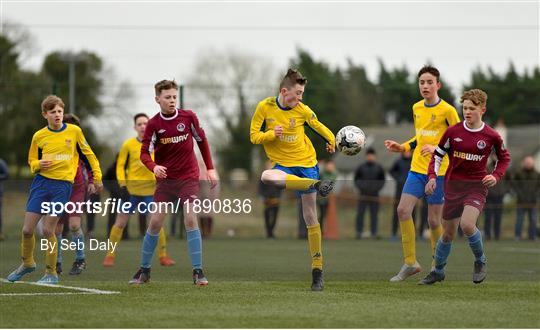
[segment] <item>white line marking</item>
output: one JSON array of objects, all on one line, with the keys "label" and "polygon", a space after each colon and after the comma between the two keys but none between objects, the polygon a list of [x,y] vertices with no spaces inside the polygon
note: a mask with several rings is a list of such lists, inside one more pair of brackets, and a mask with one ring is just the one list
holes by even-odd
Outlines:
[{"label": "white line marking", "polygon": [[35,282],[31,282],[21,281],[11,282],[6,279],[0,277],[0,281],[8,283],[21,284],[26,284],[40,286],[56,288],[61,288],[75,290],[89,293],[94,294],[118,294],[122,293],[118,291],[112,291],[102,290],[87,288],[79,287],[67,286],[55,284],[44,284]]},{"label": "white line marking", "polygon": [[0,296],[33,296],[42,295],[40,296],[49,295],[90,295],[95,293],[81,292],[61,292],[59,293],[1,293]]}]

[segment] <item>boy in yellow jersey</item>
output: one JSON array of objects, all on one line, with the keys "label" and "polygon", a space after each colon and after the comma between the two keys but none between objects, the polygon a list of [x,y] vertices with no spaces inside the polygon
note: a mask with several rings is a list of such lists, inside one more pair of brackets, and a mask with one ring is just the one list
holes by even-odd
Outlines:
[{"label": "boy in yellow jersey", "polygon": [[45,274],[38,282],[51,284],[58,283],[58,277],[56,271],[57,247],[58,243],[55,234],[55,229],[59,215],[52,203],[64,205],[69,201],[73,183],[79,161],[79,154],[86,157],[91,167],[95,186],[98,192],[102,189],[101,179],[102,175],[97,158],[87,143],[82,131],[77,125],[62,123],[64,108],[64,103],[59,97],[52,95],[46,97],[42,103],[42,115],[47,121],[48,125],[34,134],[30,147],[28,161],[32,172],[37,174],[34,179],[30,188],[30,195],[27,202],[25,218],[22,233],[21,251],[22,257],[22,264],[8,276],[8,280],[13,282],[19,280],[26,274],[33,272],[37,266],[32,255],[35,245],[34,229],[44,213],[43,235],[47,241],[47,248],[45,252],[46,269]]},{"label": "boy in yellow jersey", "polygon": [[[109,250],[103,262],[103,266],[108,267],[114,266],[115,256],[124,229],[128,222],[130,215],[139,207],[139,211],[143,211],[147,210],[148,204],[152,202],[156,184],[156,180],[153,173],[144,166],[140,159],[142,140],[148,121],[148,116],[142,112],[134,116],[134,128],[137,133],[137,137],[128,139],[123,144],[117,158],[116,170],[117,178],[119,185],[123,191],[122,197],[124,200],[129,199],[131,206],[127,213],[118,213],[115,223],[111,229],[109,240],[116,246],[113,250]],[[158,250],[160,264],[164,266],[171,266],[176,263],[167,255],[166,248],[166,237],[164,229],[162,227],[159,233]],[[138,204],[143,204],[140,208]]]},{"label": "boy in yellow jersey", "polygon": [[[419,273],[422,269],[416,258],[415,235],[414,223],[412,219],[412,212],[418,200],[424,196],[424,188],[428,180],[427,174],[429,162],[437,144],[447,128],[459,122],[459,117],[455,108],[438,97],[438,91],[442,86],[440,80],[440,72],[432,66],[424,66],[418,74],[419,89],[423,99],[412,106],[415,129],[415,136],[402,144],[392,140],[385,140],[385,146],[389,151],[402,153],[414,149],[412,159],[411,168],[403,188],[397,210],[402,236],[402,245],[404,257],[404,264],[398,273],[389,280],[393,282],[403,281],[410,276]],[[428,209],[428,219],[430,230],[432,252],[433,256],[438,239],[442,233],[441,221],[443,204],[444,200],[443,195],[444,175],[448,165],[448,158],[444,157],[437,179],[437,188],[433,194],[427,197]]]},{"label": "boy in yellow jersey", "polygon": [[322,267],[323,263],[321,244],[321,229],[317,219],[316,208],[316,192],[325,197],[333,188],[334,182],[320,180],[315,150],[310,140],[304,132],[305,123],[327,141],[327,152],[334,153],[335,137],[326,126],[319,122],[314,112],[306,105],[301,102],[307,80],[301,73],[290,68],[280,84],[280,90],[277,97],[268,97],[259,103],[252,118],[250,130],[250,139],[253,144],[262,144],[267,155],[273,164],[273,168],[266,170],[262,173],[261,180],[266,184],[288,189],[296,190],[301,195],[303,214],[308,230],[308,239],[310,252],[312,259],[312,283],[311,290],[316,291],[322,291],[324,287]]}]

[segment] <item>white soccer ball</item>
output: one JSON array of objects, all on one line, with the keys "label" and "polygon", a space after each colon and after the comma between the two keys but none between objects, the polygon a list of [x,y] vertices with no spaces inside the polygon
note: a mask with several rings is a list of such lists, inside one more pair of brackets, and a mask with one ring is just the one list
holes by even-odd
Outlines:
[{"label": "white soccer ball", "polygon": [[351,126],[346,126],[339,130],[339,131],[336,135],[336,146],[338,150],[342,153],[346,155],[351,156],[358,154],[365,146],[365,139],[366,141],[365,133],[359,128],[355,126],[349,125]]}]

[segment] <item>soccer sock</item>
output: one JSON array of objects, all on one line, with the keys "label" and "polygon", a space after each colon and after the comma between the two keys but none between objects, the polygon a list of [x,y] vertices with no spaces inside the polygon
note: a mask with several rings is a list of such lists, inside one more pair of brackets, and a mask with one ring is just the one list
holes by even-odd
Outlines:
[{"label": "soccer sock", "polygon": [[[123,228],[118,227],[114,224],[110,232],[110,236],[109,238],[110,242],[114,244],[113,246],[114,246],[118,247],[118,243],[119,243],[122,237],[123,232]],[[107,255],[110,256],[115,256],[115,252],[118,249],[114,249],[114,253],[112,249],[108,251]]]},{"label": "soccer sock", "polygon": [[186,231],[187,237],[188,249],[190,256],[192,264],[193,269],[202,269],[202,241],[201,234],[199,229],[195,229],[193,230]]},{"label": "soccer sock", "polygon": [[308,240],[311,258],[312,258],[312,269],[318,268],[322,270],[323,264],[322,248],[321,245],[322,238],[320,225],[318,224],[311,226],[307,226],[308,234]]},{"label": "soccer sock", "polygon": [[441,239],[440,238],[437,242],[436,247],[434,261],[435,259],[435,266],[434,270],[439,273],[443,273],[447,262],[447,259],[451,251],[452,243],[453,242],[445,242]]},{"label": "soccer sock", "polygon": [[404,221],[399,221],[401,231],[402,235],[402,244],[404,259],[405,264],[412,266],[416,262],[415,235],[415,231],[413,219],[411,218]]},{"label": "soccer sock", "polygon": [[166,245],[166,236],[164,228],[162,227],[159,233],[158,246],[158,257],[161,258],[167,256]]},{"label": "soccer sock", "polygon": [[144,237],[143,242],[141,254],[141,267],[146,268],[150,268],[151,266],[153,256],[158,240],[159,233],[155,235],[151,234],[149,230],[148,229]]},{"label": "soccer sock", "polygon": [[484,254],[483,248],[482,237],[481,233],[476,227],[476,230],[474,234],[470,236],[467,236],[468,242],[469,240],[469,245],[475,257],[476,261],[479,261],[483,263],[486,263],[486,258]]},{"label": "soccer sock", "polygon": [[311,179],[307,178],[301,178],[297,176],[289,174],[286,174],[285,185],[286,189],[302,191],[303,190],[307,190],[311,188],[318,180]]},{"label": "soccer sock", "polygon": [[23,263],[26,266],[35,266],[35,261],[33,257],[33,253],[35,245],[35,237],[33,233],[31,236],[26,236],[22,234],[21,248],[21,252]]},{"label": "soccer sock", "polygon": [[56,237],[58,244],[57,249],[58,247],[57,258],[57,263],[62,263],[62,254],[61,243],[60,245],[62,238],[62,234],[57,234]]},{"label": "soccer sock", "polygon": [[54,275],[57,275],[56,270],[56,264],[58,252],[58,248],[55,248],[51,250],[50,247],[52,246],[56,246],[58,243],[56,236],[54,234],[47,238],[47,245],[48,247],[45,253],[45,255],[46,273]]},{"label": "soccer sock", "polygon": [[72,231],[72,242],[74,242],[77,244],[76,253],[76,260],[81,260],[85,259],[84,241],[85,241],[83,232],[81,228],[77,229],[79,230]]},{"label": "soccer sock", "polygon": [[443,230],[441,225],[440,225],[433,229],[430,228],[430,238],[432,251],[432,255],[435,255],[436,248],[440,237],[441,237]]}]

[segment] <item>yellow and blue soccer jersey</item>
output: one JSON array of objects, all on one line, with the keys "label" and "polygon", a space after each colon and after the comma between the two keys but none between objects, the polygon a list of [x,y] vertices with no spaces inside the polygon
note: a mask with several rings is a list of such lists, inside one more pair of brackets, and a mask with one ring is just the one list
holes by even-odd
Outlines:
[{"label": "yellow and blue soccer jersey", "polygon": [[[413,105],[413,115],[415,130],[415,136],[401,145],[407,150],[414,149],[411,165],[411,171],[427,175],[429,163],[431,159],[431,155],[422,156],[421,151],[422,147],[428,144],[433,146],[437,146],[442,136],[448,127],[461,121],[456,110],[453,106],[441,99],[435,105],[426,105],[424,100],[419,101]],[[449,164],[448,157],[444,157],[440,168],[439,175],[444,175]]]},{"label": "yellow and blue soccer jersey", "polygon": [[117,160],[116,171],[118,183],[122,187],[127,186],[128,191],[131,195],[138,196],[149,196],[154,194],[156,181],[154,174],[141,162],[140,158],[142,142],[135,138],[130,138],[125,141],[120,150]]},{"label": "yellow and blue soccer jersey", "polygon": [[[269,159],[274,163],[288,167],[312,167],[317,164],[316,153],[311,141],[306,135],[304,129],[306,124],[324,139],[328,144],[335,145],[335,136],[326,126],[319,122],[316,115],[307,105],[300,103],[292,109],[282,107],[278,102],[276,97],[268,97],[259,103],[251,120],[250,135],[251,142],[255,144],[262,144]],[[278,138],[274,134],[274,128],[280,124],[283,128],[283,135]]]},{"label": "yellow and blue soccer jersey", "polygon": [[[79,162],[79,156],[84,159],[89,163],[95,181],[101,181],[102,175],[98,160],[87,142],[82,131],[78,126],[64,123],[62,127],[58,130],[52,130],[48,126],[36,132],[33,137],[29,151],[28,160],[32,173],[36,173],[44,177],[51,179],[67,181],[73,183],[77,170]],[[46,169],[40,169],[40,159],[52,160],[52,165]]]}]

